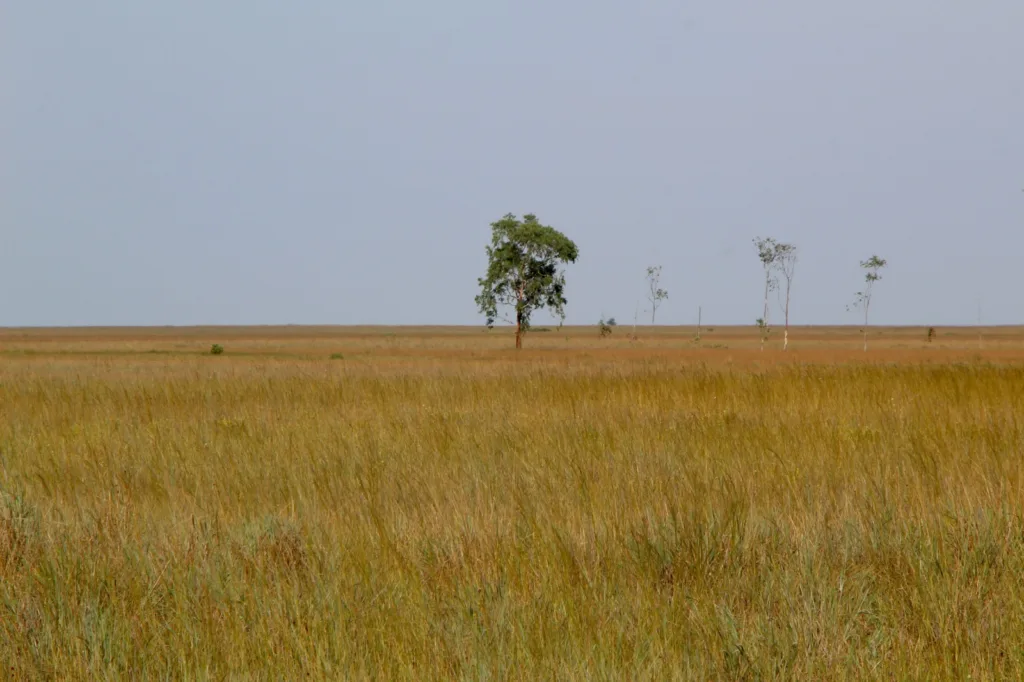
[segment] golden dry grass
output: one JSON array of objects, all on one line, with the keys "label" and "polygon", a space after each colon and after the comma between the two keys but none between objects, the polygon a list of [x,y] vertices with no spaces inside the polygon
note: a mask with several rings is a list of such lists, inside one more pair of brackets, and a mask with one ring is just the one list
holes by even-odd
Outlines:
[{"label": "golden dry grass", "polygon": [[[9,679],[1023,679],[1024,658],[1024,330],[986,329],[979,349],[976,330],[945,330],[929,345],[923,329],[872,330],[872,351],[862,353],[855,329],[795,329],[793,352],[759,351],[753,329],[716,328],[696,347],[688,329],[642,330],[635,344],[619,328],[608,341],[583,328],[535,333],[517,355],[508,334],[454,329],[209,328],[152,330],[0,330],[0,660]],[[215,341],[227,347],[222,357],[204,354]]]}]

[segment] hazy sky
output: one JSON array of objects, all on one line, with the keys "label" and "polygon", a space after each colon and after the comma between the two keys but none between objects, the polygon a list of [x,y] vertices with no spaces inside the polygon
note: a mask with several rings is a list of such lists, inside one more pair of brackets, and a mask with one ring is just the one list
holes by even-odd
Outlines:
[{"label": "hazy sky", "polygon": [[632,0],[242,1],[10,0],[0,16],[0,325],[315,323],[480,324],[474,301],[491,223],[506,213],[534,213],[578,242],[581,260],[568,270],[568,323],[594,323],[603,314],[631,321],[649,264],[662,264],[669,296],[658,322],[689,325],[702,303],[706,323],[750,323],[761,314],[761,273],[751,239],[760,234],[794,242],[802,251],[793,293],[793,323],[856,323],[845,308],[863,281],[857,262],[876,252],[891,264],[876,289],[873,322],[934,324],[975,323],[980,297],[986,324],[1024,322],[1024,2],[944,0]]}]

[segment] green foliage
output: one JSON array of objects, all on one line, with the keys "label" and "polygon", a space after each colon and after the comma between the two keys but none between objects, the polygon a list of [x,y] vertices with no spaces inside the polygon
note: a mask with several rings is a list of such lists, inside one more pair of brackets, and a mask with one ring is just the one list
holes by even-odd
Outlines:
[{"label": "green foliage", "polygon": [[513,308],[517,333],[529,331],[532,313],[539,309],[547,308],[564,321],[565,291],[565,276],[558,270],[561,264],[575,262],[579,254],[576,244],[554,228],[541,224],[533,214],[526,214],[521,221],[511,214],[492,224],[492,242],[486,247],[488,266],[486,276],[477,280],[482,292],[475,299],[480,311],[485,315],[488,328],[492,327],[499,314],[499,307]]},{"label": "green foliage", "polygon": [[341,353],[333,353],[329,356],[331,360],[343,360],[345,356]]},{"label": "green foliage", "polygon": [[617,326],[617,323],[614,317],[611,317],[606,320],[606,324],[611,327],[613,327]]},{"label": "green foliage", "polygon": [[603,319],[601,319],[598,324],[599,326],[599,333],[602,338],[606,337],[612,333],[612,329],[610,324]]},{"label": "green foliage", "polygon": [[779,266],[779,260],[789,254],[791,247],[785,244],[781,244],[773,238],[765,238],[757,237],[752,240],[764,269],[766,278],[765,283],[765,311],[767,315],[767,295],[769,291],[775,291],[778,285],[778,279],[775,273]]},{"label": "green foliage", "polygon": [[776,258],[778,242],[773,238],[765,238],[757,237],[752,240],[758,253],[759,258],[767,271],[773,266]]},{"label": "green foliage", "polygon": [[219,344],[213,344],[210,351],[210,355],[220,355],[224,353],[224,347]]},{"label": "green foliage", "polygon": [[865,276],[866,282],[870,283],[880,280],[881,278],[879,271],[887,265],[887,261],[874,254],[871,258],[860,263],[861,267],[868,271]]},{"label": "green foliage", "polygon": [[851,307],[864,309],[866,315],[871,302],[872,292],[874,283],[882,279],[880,272],[887,265],[887,261],[875,255],[870,258],[860,262],[860,267],[865,270],[865,279],[866,285],[863,291],[856,292],[854,302]]}]

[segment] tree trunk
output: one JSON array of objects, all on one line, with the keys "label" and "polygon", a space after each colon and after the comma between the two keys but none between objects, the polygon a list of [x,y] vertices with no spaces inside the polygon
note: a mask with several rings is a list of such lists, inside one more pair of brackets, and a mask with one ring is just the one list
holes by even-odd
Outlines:
[{"label": "tree trunk", "polygon": [[516,318],[516,349],[522,349],[523,308],[522,308],[525,297],[525,285],[521,281],[518,286],[517,293]]},{"label": "tree trunk", "polygon": [[787,284],[787,289],[785,311],[784,336],[784,346],[783,351],[788,350],[788,337],[789,315],[789,289]]},{"label": "tree trunk", "polygon": [[770,282],[768,273],[766,275],[766,282],[764,298],[764,307],[762,321],[762,327],[760,331],[760,349],[763,353],[764,348],[765,338],[768,325],[768,306],[769,282]]},{"label": "tree trunk", "polygon": [[868,326],[870,299],[865,304],[865,319],[863,333],[863,341],[864,343],[863,348],[865,352],[868,350],[868,343],[867,339],[868,331]]}]

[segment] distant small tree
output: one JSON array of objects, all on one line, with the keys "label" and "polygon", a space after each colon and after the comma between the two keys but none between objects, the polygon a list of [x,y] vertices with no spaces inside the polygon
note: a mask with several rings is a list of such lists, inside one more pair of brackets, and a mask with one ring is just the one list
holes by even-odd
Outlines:
[{"label": "distant small tree", "polygon": [[759,327],[761,331],[761,350],[763,351],[768,328],[769,312],[769,294],[777,285],[777,280],[774,275],[777,253],[778,242],[772,238],[764,238],[756,237],[753,241],[764,270],[765,276],[764,301],[763,314],[760,320]]},{"label": "distant small tree", "polygon": [[656,311],[662,302],[668,298],[668,292],[660,287],[660,279],[662,266],[649,266],[646,272],[649,288],[648,299],[651,303],[652,326],[655,322]]},{"label": "distant small tree", "polygon": [[610,324],[602,318],[599,321],[599,333],[602,338],[607,336],[612,333],[612,328]]},{"label": "distant small tree", "polygon": [[606,324],[611,327],[613,327],[617,326],[617,323],[614,317],[611,317],[606,320]]},{"label": "distant small tree", "polygon": [[763,349],[764,340],[769,336],[771,330],[768,324],[764,318],[758,318],[755,323],[759,330],[760,335],[762,340],[762,351]]},{"label": "distant small tree", "polygon": [[565,276],[559,269],[559,265],[576,262],[578,249],[575,243],[552,227],[541,224],[534,214],[526,214],[521,221],[512,214],[508,214],[491,224],[492,236],[490,245],[486,247],[488,266],[486,276],[477,280],[482,292],[475,299],[480,310],[486,317],[487,328],[491,328],[499,314],[499,305],[513,308],[516,328],[516,348],[522,348],[522,336],[529,330],[532,313],[541,308],[549,308],[564,323],[565,289]]},{"label": "distant small tree", "polygon": [[880,271],[887,265],[887,261],[874,254],[871,258],[860,262],[860,267],[865,270],[865,288],[861,291],[856,293],[854,302],[847,308],[861,308],[864,312],[863,342],[865,353],[868,348],[867,334],[868,336],[869,313],[874,284],[881,279]]},{"label": "distant small tree", "polygon": [[773,258],[776,269],[781,275],[784,282],[784,289],[779,289],[780,301],[784,314],[784,335],[783,350],[788,350],[788,336],[791,289],[795,273],[795,269],[798,259],[798,248],[793,244],[779,243],[775,245]]}]

